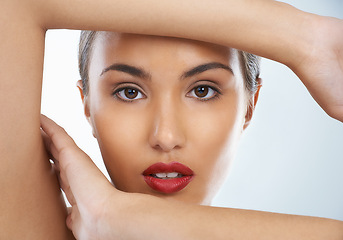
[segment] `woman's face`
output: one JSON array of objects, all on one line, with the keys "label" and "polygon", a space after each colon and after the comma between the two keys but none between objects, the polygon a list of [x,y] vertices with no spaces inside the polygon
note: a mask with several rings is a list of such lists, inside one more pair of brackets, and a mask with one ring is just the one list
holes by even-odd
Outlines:
[{"label": "woman's face", "polygon": [[236,149],[237,143],[244,128],[247,105],[247,99],[237,51],[223,46],[183,39],[128,34],[100,33],[95,40],[89,67],[89,93],[84,97],[85,113],[93,129],[93,134],[97,138],[107,170],[115,186],[122,191],[144,193],[199,204],[209,204],[225,178]]}]

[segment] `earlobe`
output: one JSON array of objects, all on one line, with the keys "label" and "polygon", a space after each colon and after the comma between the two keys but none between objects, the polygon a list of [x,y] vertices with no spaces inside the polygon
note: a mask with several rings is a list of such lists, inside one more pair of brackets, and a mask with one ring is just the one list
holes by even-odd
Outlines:
[{"label": "earlobe", "polygon": [[251,121],[256,105],[256,104],[258,100],[260,90],[262,86],[262,80],[261,78],[257,78],[256,80],[257,84],[257,89],[255,93],[250,99],[248,103],[247,109],[245,117],[245,121],[243,126],[243,130],[245,130],[249,125]]}]

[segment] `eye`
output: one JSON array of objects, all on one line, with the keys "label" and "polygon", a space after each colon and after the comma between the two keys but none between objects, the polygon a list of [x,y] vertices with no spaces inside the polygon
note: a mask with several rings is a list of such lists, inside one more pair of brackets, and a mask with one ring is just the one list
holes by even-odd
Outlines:
[{"label": "eye", "polygon": [[209,100],[217,96],[218,93],[219,92],[211,87],[205,85],[201,85],[194,88],[189,92],[189,96],[195,98],[197,98],[201,100]]},{"label": "eye", "polygon": [[116,90],[114,94],[121,100],[126,101],[131,101],[140,99],[144,98],[144,95],[138,89],[130,87],[127,87],[123,88]]}]

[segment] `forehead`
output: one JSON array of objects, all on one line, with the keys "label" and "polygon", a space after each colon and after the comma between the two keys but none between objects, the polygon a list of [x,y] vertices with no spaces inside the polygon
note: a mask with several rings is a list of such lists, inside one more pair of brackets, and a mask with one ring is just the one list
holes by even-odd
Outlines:
[{"label": "forehead", "polygon": [[145,35],[127,34],[108,32],[99,32],[96,37],[93,44],[91,59],[91,64],[96,60],[99,64],[104,65],[112,64],[114,62],[129,62],[129,63],[143,66],[149,62],[151,66],[158,65],[168,65],[172,64],[176,66],[179,64],[186,66],[187,65],[193,65],[202,64],[205,62],[220,62],[224,64],[235,65],[239,65],[237,50],[227,47],[209,43],[193,40],[169,37],[165,37]]}]

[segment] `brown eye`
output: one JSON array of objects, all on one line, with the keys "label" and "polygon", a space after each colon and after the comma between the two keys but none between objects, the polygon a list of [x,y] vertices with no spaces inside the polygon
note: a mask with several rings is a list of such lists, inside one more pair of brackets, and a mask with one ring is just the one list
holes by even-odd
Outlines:
[{"label": "brown eye", "polygon": [[144,96],[139,90],[135,88],[134,88],[127,87],[120,89],[115,92],[115,95],[120,99],[126,101],[138,100],[139,99],[144,98]]},{"label": "brown eye", "polygon": [[209,87],[205,86],[198,86],[200,87],[196,87],[194,90],[195,95],[200,98],[202,98],[206,97],[209,91]]},{"label": "brown eye", "polygon": [[199,85],[191,90],[187,95],[188,96],[197,99],[206,101],[209,100],[216,98],[220,94],[221,94],[218,90],[213,87],[212,87],[205,85]]},{"label": "brown eye", "polygon": [[135,99],[137,97],[138,93],[139,92],[135,89],[130,88],[126,88],[124,91],[125,97],[129,99]]}]

